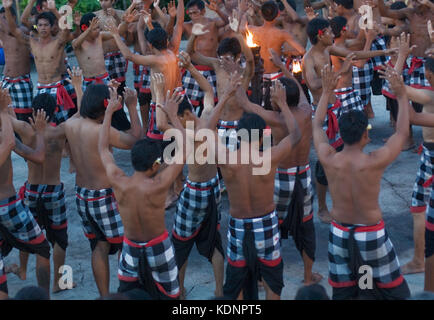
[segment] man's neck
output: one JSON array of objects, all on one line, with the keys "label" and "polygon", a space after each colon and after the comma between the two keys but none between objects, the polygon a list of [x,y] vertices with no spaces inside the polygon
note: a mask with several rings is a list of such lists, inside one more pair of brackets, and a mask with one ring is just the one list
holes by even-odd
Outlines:
[{"label": "man's neck", "polygon": [[358,143],[350,145],[347,144],[344,144],[344,148],[343,151],[350,153],[363,153],[364,146],[362,144]]},{"label": "man's neck", "polygon": [[355,11],[354,8],[352,9],[346,9],[343,14],[344,17],[348,19],[347,20],[355,15]]},{"label": "man's neck", "polygon": [[312,49],[313,50],[317,52],[324,52],[329,46],[322,44],[324,43],[319,42],[313,46]]}]

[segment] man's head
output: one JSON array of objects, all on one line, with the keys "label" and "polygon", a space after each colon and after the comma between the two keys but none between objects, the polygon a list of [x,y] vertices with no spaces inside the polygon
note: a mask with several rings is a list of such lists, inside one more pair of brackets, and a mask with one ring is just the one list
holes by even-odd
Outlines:
[{"label": "man's head", "polygon": [[286,101],[288,106],[291,107],[296,107],[299,103],[300,95],[300,91],[297,84],[295,80],[284,77],[283,77],[279,79],[279,80],[284,87],[286,92]]},{"label": "man's head", "polygon": [[100,4],[102,9],[105,10],[109,8],[112,8],[115,2],[115,0],[99,0]]},{"label": "man's head", "polygon": [[162,156],[161,143],[157,141],[153,141],[146,138],[136,142],[131,150],[131,159],[132,165],[135,171],[142,172],[150,171],[152,177],[154,175],[158,172],[162,161]]},{"label": "man's head", "polygon": [[[81,32],[85,32],[90,26],[92,21],[96,16],[94,13],[88,13],[84,15],[83,15],[80,21],[80,28]],[[95,29],[96,30],[91,31],[89,35],[91,39],[95,39],[99,36],[100,32],[100,29],[98,25]]]},{"label": "man's head", "polygon": [[271,22],[274,20],[275,20],[279,13],[279,9],[277,4],[275,1],[271,0],[270,1],[266,1],[261,7],[261,12],[263,17],[265,21]]},{"label": "man's head", "polygon": [[369,142],[368,131],[368,119],[364,112],[357,110],[351,110],[341,115],[338,121],[339,127],[339,131],[343,141],[347,145],[352,145],[360,143],[363,147]]},{"label": "man's head", "polygon": [[295,298],[295,300],[330,300],[325,289],[322,285],[318,284],[311,284],[313,285],[304,286],[300,287],[297,291]]},{"label": "man's head", "polygon": [[44,288],[35,286],[26,286],[18,291],[14,298],[14,300],[50,300],[49,296],[47,292]]},{"label": "man's head", "polygon": [[248,141],[244,141],[250,143],[257,141],[262,145],[262,140],[264,131],[266,127],[266,124],[263,118],[258,115],[254,113],[244,113],[240,120],[239,120],[237,129],[239,130],[243,129],[247,130],[248,136],[241,135],[241,140],[248,138]]},{"label": "man's head", "polygon": [[43,12],[47,12],[49,10],[48,7],[48,1],[46,0],[37,0],[36,3],[36,9],[38,13]]},{"label": "man's head", "polygon": [[308,23],[306,31],[313,46],[314,45],[321,43],[326,46],[329,46],[333,44],[333,40],[332,33],[329,22],[325,19],[321,18],[314,18]]},{"label": "man's head", "polygon": [[343,15],[347,9],[348,10],[355,8],[354,7],[354,5],[353,0],[335,0],[333,1],[337,4],[337,8],[336,13],[339,15]]},{"label": "man's head", "polygon": [[434,87],[434,58],[427,58],[425,63],[426,77],[432,87]]},{"label": "man's head", "polygon": [[179,105],[177,114],[184,128],[186,128],[186,125],[187,121],[194,121],[196,117],[196,116],[193,111],[193,107],[190,102],[186,95],[185,95],[183,99]]},{"label": "man's head", "polygon": [[168,37],[167,33],[163,28],[157,27],[147,32],[145,32],[145,36],[147,41],[148,41],[151,46],[151,48],[154,48],[159,51],[165,50],[167,49],[168,41]]},{"label": "man's head", "polygon": [[36,18],[35,22],[37,26],[37,30],[40,37],[45,38],[51,36],[52,27],[53,27],[55,20],[52,13],[50,12],[41,12]]},{"label": "man's head", "polygon": [[241,50],[241,46],[237,38],[226,38],[221,41],[217,50],[217,54],[219,58],[229,57],[235,61],[240,58]]},{"label": "man's head", "polygon": [[46,112],[46,116],[49,117],[49,121],[52,122],[56,107],[57,107],[57,103],[55,99],[49,94],[45,93],[41,93],[43,94],[39,94],[33,98],[32,103],[32,108],[35,112],[36,111],[40,109],[44,110]]},{"label": "man's head", "polygon": [[205,5],[203,1],[201,0],[193,0],[189,1],[186,7],[186,11],[188,15],[194,23],[196,21],[205,15]]},{"label": "man's head", "polygon": [[334,35],[334,38],[337,39],[341,37],[345,38],[346,32],[346,28],[347,20],[345,17],[341,16],[337,16],[330,20],[330,26],[332,31]]},{"label": "man's head", "polygon": [[88,86],[86,90],[83,95],[80,110],[80,115],[84,118],[89,118],[93,120],[103,121],[106,108],[104,101],[110,98],[110,94],[108,86],[103,84],[93,84]]}]

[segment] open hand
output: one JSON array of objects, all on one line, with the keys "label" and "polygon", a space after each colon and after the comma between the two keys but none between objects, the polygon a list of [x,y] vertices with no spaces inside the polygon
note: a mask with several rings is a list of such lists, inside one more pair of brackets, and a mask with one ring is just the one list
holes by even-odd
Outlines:
[{"label": "open hand", "polygon": [[82,85],[83,80],[82,71],[79,67],[74,66],[74,68],[73,66],[71,71],[71,69],[67,69],[67,71],[70,77],[71,78],[66,80],[71,83],[75,88],[77,87],[81,87]]},{"label": "open hand", "polygon": [[136,108],[137,104],[137,91],[129,88],[127,87],[125,87],[123,97],[124,97],[124,101],[128,109],[129,108]]},{"label": "open hand", "polygon": [[44,132],[45,128],[48,121],[48,116],[47,118],[46,113],[43,109],[39,109],[35,112],[34,110],[33,113],[33,118],[29,117],[28,119],[29,119],[30,124],[37,133],[39,133]]},{"label": "open hand", "polygon": [[110,94],[110,98],[108,101],[106,112],[110,113],[114,113],[116,111],[121,109],[122,107],[122,97],[117,95],[117,90],[111,87],[109,87]]},{"label": "open hand", "polygon": [[330,65],[325,65],[321,72],[322,76],[322,82],[323,92],[329,92],[327,93],[333,92],[336,87],[338,81],[340,77],[331,69]]},{"label": "open hand", "polygon": [[190,56],[187,52],[181,51],[178,56],[179,60],[179,67],[181,68],[188,69],[189,66],[191,66],[191,60]]},{"label": "open hand", "polygon": [[198,23],[194,24],[193,25],[192,30],[192,34],[196,36],[199,36],[209,32],[209,30],[204,30],[205,26],[201,24],[196,24]]},{"label": "open hand", "polygon": [[285,88],[282,83],[278,80],[276,81],[275,81],[270,89],[270,100],[272,105],[280,110],[282,110],[283,106],[287,105],[286,95],[286,91]]}]

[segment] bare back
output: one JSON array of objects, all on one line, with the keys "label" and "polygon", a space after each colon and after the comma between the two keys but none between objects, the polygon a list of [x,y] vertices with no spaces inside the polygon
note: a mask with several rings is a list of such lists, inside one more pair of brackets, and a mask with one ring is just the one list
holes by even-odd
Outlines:
[{"label": "bare back", "polygon": [[[165,81],[165,93],[169,90],[172,92],[175,88],[179,87],[180,83],[179,69],[178,64],[178,60],[175,54],[170,50],[168,49],[161,52],[158,56],[158,61],[155,65],[151,67],[151,77],[155,73],[163,73]],[[151,89],[153,100],[156,102],[153,84],[151,81]]]}]

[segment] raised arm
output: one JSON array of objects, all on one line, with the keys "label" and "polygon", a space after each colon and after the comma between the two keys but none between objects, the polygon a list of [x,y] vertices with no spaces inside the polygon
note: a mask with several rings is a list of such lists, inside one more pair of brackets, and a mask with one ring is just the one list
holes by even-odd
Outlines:
[{"label": "raised arm", "polygon": [[184,17],[185,12],[184,11],[184,1],[182,0],[178,0],[178,5],[176,11],[176,24],[174,28],[173,33],[171,40],[172,48],[174,52],[178,52],[179,50],[180,45],[183,31]]},{"label": "raised arm", "polygon": [[21,16],[21,23],[25,26],[30,30],[32,29],[32,24],[29,19],[31,12],[31,11],[34,6],[36,2],[36,0],[29,0]]},{"label": "raised arm", "polygon": [[397,10],[392,10],[387,6],[384,4],[384,0],[379,0],[377,1],[380,14],[384,17],[388,17],[394,19],[400,19],[407,18],[412,14],[413,10],[412,8],[404,8]]},{"label": "raised arm", "polygon": [[15,19],[12,14],[10,9],[12,6],[13,1],[11,0],[3,0],[3,6],[5,9],[5,16],[7,21],[10,34],[12,34],[16,39],[22,43],[28,44],[28,37],[24,36],[23,32],[18,28]]},{"label": "raised arm", "polygon": [[169,38],[173,35],[173,30],[174,28],[177,15],[177,10],[175,1],[172,0],[168,2],[167,8],[169,9],[167,9],[169,16],[169,20],[165,27],[165,29],[167,33]]},{"label": "raised arm", "polygon": [[1,128],[0,151],[0,167],[8,159],[12,151],[15,147],[15,140],[14,133],[9,113],[8,112],[8,105],[10,100],[9,93],[8,89],[0,89],[0,116]]},{"label": "raised arm", "polygon": [[216,0],[210,0],[209,5],[205,0],[205,3],[208,8],[209,9],[215,12],[221,18],[215,21],[217,27],[219,28],[223,27],[229,23],[229,21],[228,17],[225,13],[221,11],[218,5]]},{"label": "raised arm", "polygon": [[332,71],[329,65],[326,65],[322,71],[322,77],[323,89],[313,122],[312,123],[313,134],[313,138],[315,149],[319,159],[322,163],[327,162],[330,156],[336,153],[335,149],[330,145],[326,134],[323,129],[323,125],[327,112],[329,98],[334,95],[334,90],[337,84],[338,78]]},{"label": "raised arm", "polygon": [[241,46],[241,51],[245,58],[246,67],[243,75],[242,84],[246,91],[248,88],[252,77],[253,77],[255,69],[254,57],[252,51],[248,46],[246,42],[242,36],[241,33],[237,32],[236,34],[235,32],[235,38],[237,38]]},{"label": "raised arm", "polygon": [[306,52],[305,48],[296,40],[294,38],[291,34],[285,31],[280,31],[283,36],[285,42],[286,42],[290,45],[296,50],[301,54],[299,55],[304,55]]},{"label": "raised arm", "polygon": [[[384,50],[362,51],[353,51],[355,55],[355,59],[365,59],[374,57],[379,56],[389,56],[397,53],[397,49],[393,48]],[[346,57],[349,53],[353,52],[352,51],[346,48],[333,45],[332,45],[330,49],[330,54],[337,56],[344,57]]]},{"label": "raised arm", "polygon": [[80,26],[80,28],[82,32],[79,37],[73,40],[72,42],[72,46],[74,50],[81,50],[81,47],[83,43],[89,35],[92,32],[96,29],[97,29],[99,25],[99,21],[98,17],[94,17],[90,23],[88,27],[84,24]]},{"label": "raised arm", "polygon": [[394,68],[397,73],[401,75],[408,56],[410,53],[416,46],[414,45],[410,47],[410,34],[405,34],[403,31],[398,39],[399,47],[399,51],[397,60]]},{"label": "raised arm", "polygon": [[160,0],[154,0],[153,5],[154,5],[154,9],[159,17],[164,23],[163,27],[167,26],[168,23],[170,18],[165,14],[164,13],[159,6],[159,4]]},{"label": "raised arm", "polygon": [[140,122],[137,110],[137,93],[136,91],[126,87],[124,90],[124,101],[127,107],[129,114],[131,122],[131,128],[125,132],[140,140],[143,136],[143,129]]},{"label": "raised arm", "polygon": [[[118,185],[123,183],[126,176],[124,172],[117,166],[115,162],[112,154],[109,149],[110,143],[110,133],[112,117],[114,112],[118,109],[119,105],[119,99],[115,98],[115,94],[111,95],[111,99],[110,99],[104,116],[104,120],[99,132],[98,149],[100,156],[108,178],[111,184],[115,187]],[[110,90],[112,92],[115,90],[111,87]]]},{"label": "raised arm", "polygon": [[197,28],[198,24],[197,24],[192,28],[192,33],[188,41],[186,49],[186,52],[190,55],[192,60],[196,63],[200,65],[208,66],[214,68],[214,64],[218,62],[218,59],[210,57],[205,56],[198,52],[194,51],[194,43],[197,36],[197,35],[206,33]]},{"label": "raised arm", "polygon": [[82,71],[79,67],[74,66],[71,71],[70,69],[67,70],[70,77],[68,80],[73,86],[77,96],[77,111],[75,115],[73,116],[79,116],[80,114],[81,103],[83,95],[82,85],[83,81]]}]

